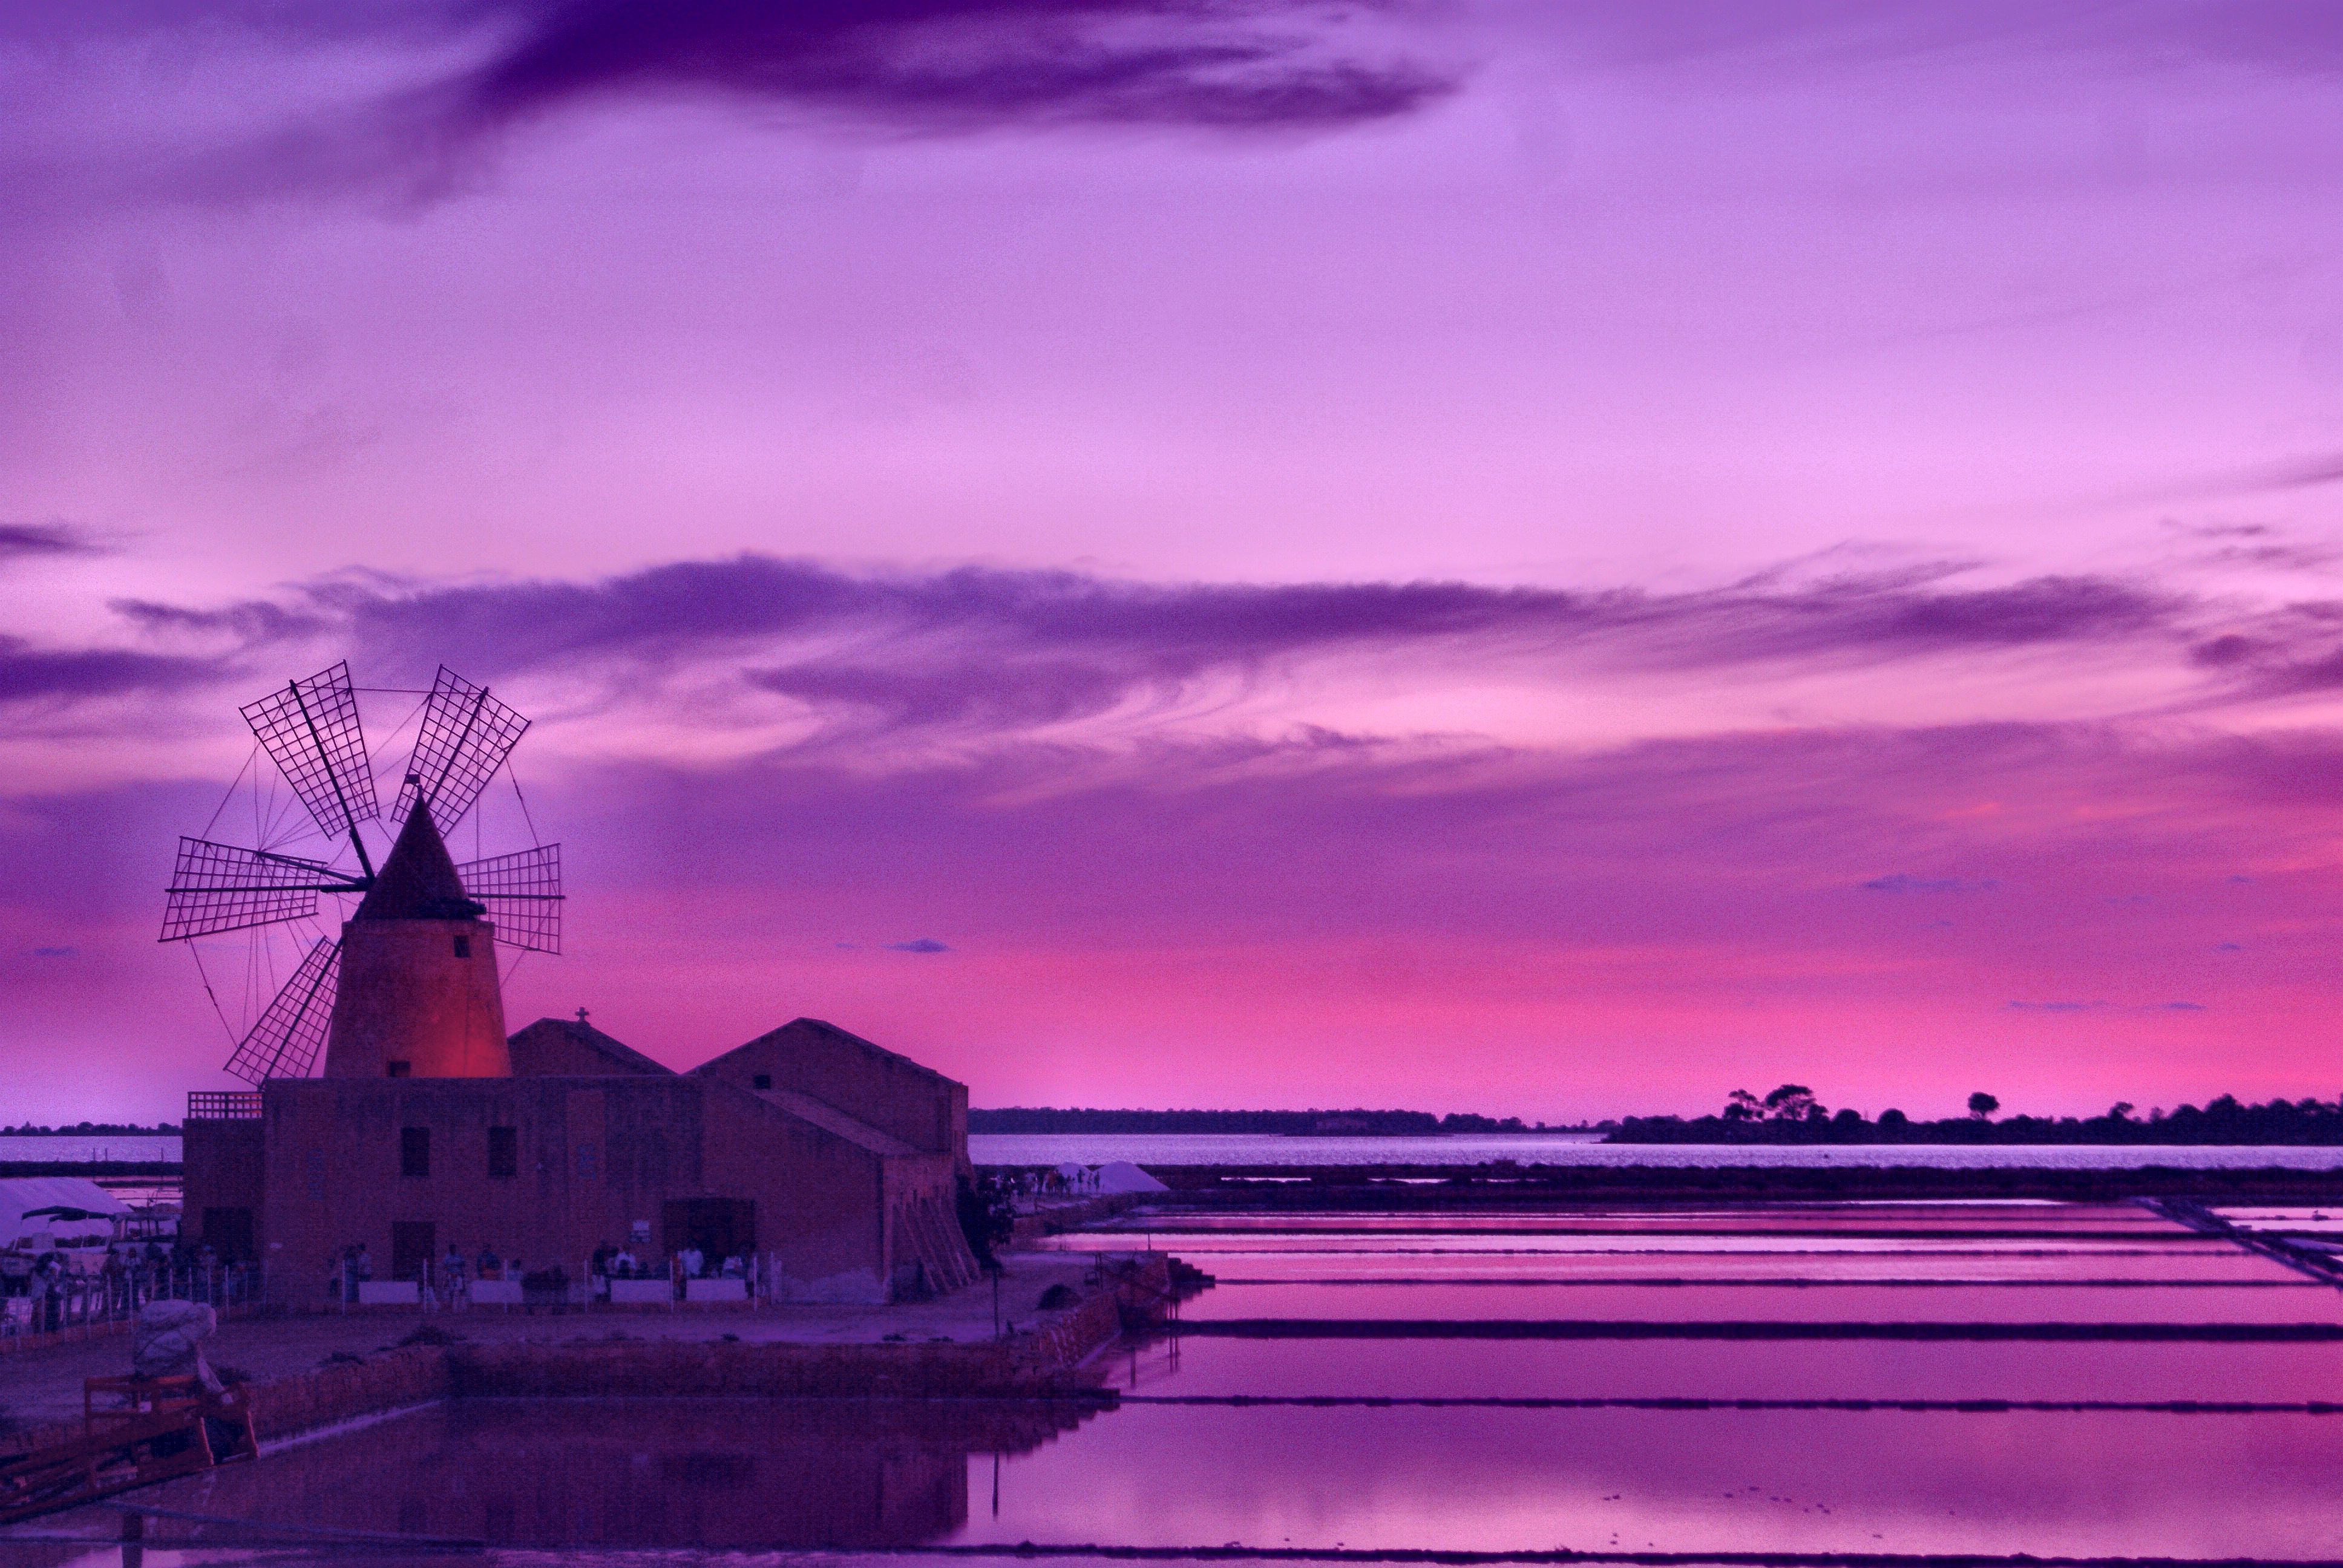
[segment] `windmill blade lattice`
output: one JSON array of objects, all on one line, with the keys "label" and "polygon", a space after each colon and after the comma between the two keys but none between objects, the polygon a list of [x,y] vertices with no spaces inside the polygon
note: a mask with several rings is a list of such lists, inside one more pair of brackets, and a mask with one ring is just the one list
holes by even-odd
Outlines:
[{"label": "windmill blade lattice", "polygon": [[333,838],[354,832],[357,821],[377,819],[379,814],[353,685],[346,661],[242,708],[242,716],[323,832]]},{"label": "windmill blade lattice", "polygon": [[332,1012],[341,948],[338,939],[321,937],[237,1046],[225,1070],[256,1087],[272,1079],[308,1077],[325,1043]]},{"label": "windmill blade lattice", "polygon": [[560,952],[560,914],[562,900],[558,843],[461,864],[456,869],[468,895],[486,907],[498,941],[518,948],[552,954]]},{"label": "windmill blade lattice", "polygon": [[169,888],[160,940],[180,940],[298,919],[316,914],[319,892],[350,890],[351,881],[322,862],[182,837]]},{"label": "windmill blade lattice", "polygon": [[474,686],[442,665],[425,705],[416,749],[392,812],[392,826],[402,824],[418,799],[427,799],[433,821],[443,836],[451,834],[530,724],[528,720],[489,695],[486,688]]}]

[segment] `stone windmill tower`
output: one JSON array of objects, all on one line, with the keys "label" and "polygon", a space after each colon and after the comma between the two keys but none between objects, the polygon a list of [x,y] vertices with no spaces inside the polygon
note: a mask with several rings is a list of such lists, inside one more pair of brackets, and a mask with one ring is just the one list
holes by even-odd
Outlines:
[{"label": "stone windmill tower", "polygon": [[380,872],[342,930],[338,982],[331,1009],[323,1070],[326,1077],[477,1078],[511,1075],[493,931],[484,905],[469,896],[428,809],[411,810]]},{"label": "stone windmill tower", "polygon": [[289,685],[242,710],[255,735],[329,848],[325,855],[287,853],[292,845],[264,832],[262,849],[183,838],[168,893],[162,940],[185,941],[318,920],[321,895],[357,900],[345,920],[321,931],[238,1042],[226,1070],[253,1083],[308,1077],[322,1053],[327,1077],[492,1078],[511,1075],[496,949],[559,952],[560,847],[555,843],[458,865],[444,840],[507,760],[528,720],[443,667],[420,708],[417,739],[389,817],[398,832],[378,871],[358,825],[381,819],[353,686],[346,664]]}]

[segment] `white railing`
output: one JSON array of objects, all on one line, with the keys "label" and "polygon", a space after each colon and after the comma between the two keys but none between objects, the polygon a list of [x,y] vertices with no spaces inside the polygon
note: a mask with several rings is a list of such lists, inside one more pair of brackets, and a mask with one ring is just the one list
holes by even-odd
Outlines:
[{"label": "white railing", "polygon": [[36,1273],[30,1281],[7,1280],[6,1288],[22,1293],[0,1296],[0,1351],[24,1349],[126,1326],[147,1302],[169,1299],[204,1302],[218,1309],[223,1317],[235,1315],[259,1301],[261,1274],[256,1265],[143,1266],[92,1274],[67,1272],[45,1279]]}]

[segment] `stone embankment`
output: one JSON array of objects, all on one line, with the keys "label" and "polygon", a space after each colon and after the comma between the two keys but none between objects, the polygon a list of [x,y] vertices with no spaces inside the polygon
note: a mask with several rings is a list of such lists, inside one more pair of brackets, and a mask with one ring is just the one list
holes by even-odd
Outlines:
[{"label": "stone embankment", "polygon": [[[1045,1315],[1000,1340],[971,1342],[819,1342],[637,1337],[617,1327],[602,1337],[475,1342],[450,1333],[362,1356],[339,1357],[313,1370],[244,1385],[252,1401],[256,1430],[264,1443],[378,1414],[465,1397],[704,1396],[838,1399],[1111,1399],[1083,1364],[1124,1332],[1163,1319],[1175,1295],[1173,1260],[1159,1255],[1103,1261],[1100,1278],[1071,1306]],[[0,1457],[79,1437],[78,1422],[17,1430],[0,1436]]]}]

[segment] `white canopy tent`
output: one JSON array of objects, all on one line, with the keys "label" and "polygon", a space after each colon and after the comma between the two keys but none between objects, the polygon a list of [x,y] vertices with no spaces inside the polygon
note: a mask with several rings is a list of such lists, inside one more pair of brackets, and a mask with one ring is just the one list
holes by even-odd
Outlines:
[{"label": "white canopy tent", "polygon": [[112,1234],[114,1221],[132,1211],[93,1181],[76,1177],[0,1178],[0,1249],[26,1238],[53,1233],[59,1235]]}]

